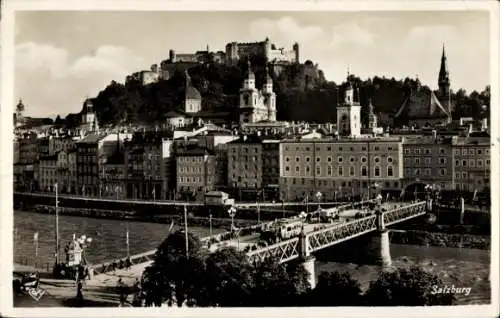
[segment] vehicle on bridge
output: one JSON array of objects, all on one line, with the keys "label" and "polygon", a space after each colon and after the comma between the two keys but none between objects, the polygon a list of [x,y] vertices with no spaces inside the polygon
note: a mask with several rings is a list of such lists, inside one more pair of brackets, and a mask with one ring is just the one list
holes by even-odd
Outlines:
[{"label": "vehicle on bridge", "polygon": [[269,224],[264,225],[261,231],[261,239],[269,244],[275,243],[279,241],[286,240],[297,236],[300,234],[305,223],[303,217],[294,217],[296,218],[278,220]]}]

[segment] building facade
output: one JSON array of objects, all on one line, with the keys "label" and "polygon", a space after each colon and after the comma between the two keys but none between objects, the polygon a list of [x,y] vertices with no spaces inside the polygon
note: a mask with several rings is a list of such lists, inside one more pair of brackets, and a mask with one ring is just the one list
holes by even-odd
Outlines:
[{"label": "building facade", "polygon": [[456,191],[463,192],[468,192],[481,191],[486,187],[490,187],[491,158],[490,147],[490,139],[482,137],[461,137],[455,136],[452,141],[453,153],[452,157],[453,167],[453,181],[452,186]]},{"label": "building facade", "polygon": [[404,159],[404,175],[403,186],[406,187],[414,183],[434,184],[445,190],[453,190],[452,184],[453,176],[453,170],[452,151],[451,138],[432,136],[416,136],[414,137],[406,137],[403,147],[404,151],[403,155]]},{"label": "building facade", "polygon": [[282,198],[286,200],[301,200],[307,197],[311,198],[318,191],[322,193],[325,200],[333,200],[355,196],[367,197],[371,195],[371,189],[376,183],[382,190],[391,191],[396,191],[401,188],[401,182],[403,175],[403,156],[402,139],[395,137],[377,138],[365,137],[367,138],[348,139],[283,140],[280,146],[280,190]]},{"label": "building facade", "polygon": [[182,199],[193,200],[203,200],[204,196],[206,192],[215,190],[216,178],[216,157],[214,152],[206,148],[200,147],[196,145],[190,145],[192,146],[179,147],[176,152],[177,189],[176,190],[177,196]]},{"label": "building facade", "polygon": [[133,135],[131,140],[125,142],[125,162],[126,176],[125,185],[127,198],[156,200],[157,199],[164,199],[166,192],[164,178],[164,166],[162,154],[162,132],[150,131],[152,132],[138,132]]},{"label": "building facade", "polygon": [[101,164],[101,142],[100,144],[101,137],[95,134],[91,134],[77,143],[76,163],[77,169],[77,193],[85,196],[96,197],[101,196],[101,191],[102,189],[99,176]]},{"label": "building facade", "polygon": [[244,135],[241,139],[228,143],[228,171],[227,175],[228,179],[227,185],[235,189],[243,190],[248,189],[253,189],[257,190],[262,188],[263,174],[262,158],[263,150],[262,142],[261,138],[254,135],[248,136]]},{"label": "building facade", "polygon": [[58,180],[57,166],[58,156],[56,155],[51,155],[49,156],[41,156],[39,160],[38,169],[39,170],[38,177],[38,188],[42,191],[49,192],[54,191],[54,187]]}]

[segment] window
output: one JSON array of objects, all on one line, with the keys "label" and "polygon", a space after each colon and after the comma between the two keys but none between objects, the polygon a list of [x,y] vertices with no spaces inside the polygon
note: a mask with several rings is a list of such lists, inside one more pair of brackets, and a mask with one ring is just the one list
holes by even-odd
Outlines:
[{"label": "window", "polygon": [[393,147],[392,146],[388,146],[388,151],[392,151],[393,149]]},{"label": "window", "polygon": [[376,165],[374,173],[375,177],[380,177],[380,168],[381,167],[377,166]]},{"label": "window", "polygon": [[350,166],[349,171],[350,176],[354,176],[355,174],[355,170],[353,166]]},{"label": "window", "polygon": [[469,155],[475,155],[475,150],[473,149],[469,149]]},{"label": "window", "polygon": [[467,167],[467,160],[462,160],[462,166]]},{"label": "window", "polygon": [[417,176],[421,175],[420,174],[420,169],[415,169],[414,171],[414,175]]},{"label": "window", "polygon": [[482,150],[480,149],[478,149],[477,152],[478,155],[481,155],[482,154]]},{"label": "window", "polygon": [[441,176],[445,176],[446,174],[446,169],[445,168],[441,168],[440,170],[440,174]]},{"label": "window", "polygon": [[310,170],[310,166],[306,166],[306,170],[305,168],[307,174],[309,174],[311,169]]},{"label": "window", "polygon": [[430,165],[431,163],[431,158],[424,158],[425,165]]},{"label": "window", "polygon": [[306,162],[310,162],[310,157],[306,156],[308,157],[305,157]]},{"label": "window", "polygon": [[341,147],[339,147],[339,151],[342,151],[344,149]]},{"label": "window", "polygon": [[411,149],[405,148],[404,150],[405,154],[409,155],[411,153]]},{"label": "window", "polygon": [[490,161],[488,158],[486,161],[486,165],[489,166],[490,165]]},{"label": "window", "polygon": [[379,163],[380,162],[380,158],[379,157],[375,157],[374,160],[375,163]]},{"label": "window", "polygon": [[321,160],[320,156],[319,158],[318,156],[316,159],[316,162],[320,162]]},{"label": "window", "polygon": [[288,171],[286,172],[290,171],[290,167],[288,166],[286,166],[285,169],[285,171]]},{"label": "window", "polygon": [[327,146],[327,151],[332,151],[330,150],[332,149],[330,145],[328,148]]},{"label": "window", "polygon": [[367,148],[364,146],[362,146],[361,150],[364,151],[366,151]]},{"label": "window", "polygon": [[477,165],[478,167],[482,167],[483,165],[483,160],[482,159],[478,159],[477,161]]},{"label": "window", "polygon": [[310,148],[308,147],[306,147],[306,151],[310,151]]},{"label": "window", "polygon": [[367,172],[367,168],[366,166],[362,166],[361,169],[361,175],[365,177],[369,174]]},{"label": "window", "polygon": [[425,154],[430,154],[431,153],[430,149],[425,149]]},{"label": "window", "polygon": [[377,146],[375,146],[374,149],[375,151],[379,151],[379,147]]},{"label": "window", "polygon": [[331,162],[332,160],[332,158],[331,157],[327,157],[327,162]]},{"label": "window", "polygon": [[350,147],[350,151],[354,151],[354,148],[352,147]]},{"label": "window", "polygon": [[415,164],[419,165],[420,163],[420,158],[415,158]]},{"label": "window", "polygon": [[455,174],[455,178],[458,179],[462,178],[461,177],[461,173],[460,172],[456,172]]},{"label": "window", "polygon": [[439,160],[440,164],[446,164],[447,160],[446,162],[446,158],[442,158],[442,156]]},{"label": "window", "polygon": [[361,157],[361,161],[362,163],[366,163],[367,162],[367,158],[365,157]]},{"label": "window", "polygon": [[431,169],[430,168],[426,168],[424,169],[424,173],[426,176],[430,176],[431,174]]},{"label": "window", "polygon": [[295,161],[298,162],[300,162],[300,157],[295,157]]},{"label": "window", "polygon": [[460,166],[460,160],[456,160],[455,163],[456,166]]},{"label": "window", "polygon": [[392,157],[388,157],[387,160],[388,163],[392,163],[393,162],[393,158]]},{"label": "window", "polygon": [[445,149],[443,148],[439,148],[439,153],[441,154],[445,154]]},{"label": "window", "polygon": [[316,175],[321,175],[321,168],[318,164],[316,167]]},{"label": "window", "polygon": [[343,176],[343,168],[342,167],[338,167],[338,176]]},{"label": "window", "polygon": [[355,161],[355,158],[351,156],[350,159],[350,161],[351,163]]},{"label": "window", "polygon": [[300,172],[300,167],[298,166],[295,167],[295,172],[298,173]]},{"label": "window", "polygon": [[469,167],[473,168],[474,166],[475,168],[475,160],[474,159],[470,159],[469,162]]},{"label": "window", "polygon": [[467,149],[462,149],[462,155],[465,156],[467,155]]},{"label": "window", "polygon": [[460,149],[454,149],[454,154],[456,155],[460,155]]},{"label": "window", "polygon": [[332,176],[332,166],[328,166],[327,172],[328,176]]},{"label": "window", "polygon": [[343,158],[339,156],[338,158],[338,162],[341,163],[343,162]]},{"label": "window", "polygon": [[393,175],[393,168],[392,166],[388,166],[387,169],[387,176],[392,177]]}]

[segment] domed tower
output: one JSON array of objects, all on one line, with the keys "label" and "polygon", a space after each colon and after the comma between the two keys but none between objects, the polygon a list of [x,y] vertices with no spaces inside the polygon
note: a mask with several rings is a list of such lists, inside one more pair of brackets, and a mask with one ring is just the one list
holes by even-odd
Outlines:
[{"label": "domed tower", "polygon": [[240,111],[240,123],[252,123],[258,120],[259,116],[256,112],[257,101],[259,97],[258,91],[255,86],[255,75],[252,70],[252,67],[250,61],[248,61],[248,69],[246,77],[243,82],[243,86],[240,90],[240,101],[239,105]]},{"label": "domed tower", "polygon": [[296,41],[293,46],[293,50],[295,54],[295,61],[293,61],[297,64],[301,63],[300,62],[299,47],[299,45]]},{"label": "domed tower", "polygon": [[20,98],[17,105],[16,104],[15,121],[15,126],[17,127],[22,125],[24,121],[23,114],[24,114],[25,106]]},{"label": "domed tower", "polygon": [[263,91],[264,100],[264,104],[268,110],[268,120],[271,121],[276,121],[276,95],[273,90],[273,81],[269,71],[268,65],[266,65],[266,77],[264,82]]}]

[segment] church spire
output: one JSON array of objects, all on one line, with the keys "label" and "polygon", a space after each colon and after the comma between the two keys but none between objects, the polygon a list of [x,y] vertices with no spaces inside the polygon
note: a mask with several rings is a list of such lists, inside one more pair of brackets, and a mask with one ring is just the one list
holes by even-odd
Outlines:
[{"label": "church spire", "polygon": [[252,70],[252,67],[250,59],[248,59],[247,64],[248,65],[247,76],[248,79],[255,79],[255,76]]},{"label": "church spire", "polygon": [[438,80],[439,92],[441,96],[447,96],[449,93],[450,86],[449,73],[447,62],[447,58],[446,56],[444,43],[443,45],[442,54]]}]

